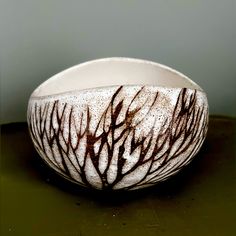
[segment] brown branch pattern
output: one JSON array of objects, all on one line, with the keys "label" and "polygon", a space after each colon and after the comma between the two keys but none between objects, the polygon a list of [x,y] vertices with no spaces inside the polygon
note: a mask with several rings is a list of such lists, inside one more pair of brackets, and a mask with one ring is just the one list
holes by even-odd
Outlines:
[{"label": "brown branch pattern", "polygon": [[89,105],[79,114],[73,105],[58,100],[50,101],[43,103],[33,102],[29,109],[28,116],[29,131],[38,152],[49,165],[63,176],[81,185],[103,189],[133,189],[148,186],[164,180],[173,174],[178,172],[181,168],[189,163],[201,146],[207,131],[208,119],[208,111],[206,105],[199,106],[197,102],[197,91],[184,88],[180,90],[171,117],[166,117],[158,131],[156,127],[157,118],[154,119],[146,135],[142,135],[138,131],[146,119],[151,116],[152,110],[158,108],[158,98],[161,93],[157,91],[154,96],[149,96],[144,102],[140,104],[139,100],[145,88],[141,87],[132,98],[129,104],[125,106],[125,97],[122,97],[123,86],[120,86],[111,97],[109,103],[97,121],[95,126],[91,127],[91,122],[93,114]]}]

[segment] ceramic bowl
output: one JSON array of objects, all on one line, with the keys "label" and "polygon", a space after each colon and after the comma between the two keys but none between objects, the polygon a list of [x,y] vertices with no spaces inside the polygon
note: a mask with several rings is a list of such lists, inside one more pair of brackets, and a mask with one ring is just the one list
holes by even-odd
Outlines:
[{"label": "ceramic bowl", "polygon": [[33,92],[29,100],[27,116],[29,131],[35,147],[39,154],[48,165],[61,175],[79,185],[99,189],[109,189],[116,190],[120,189],[131,190],[151,186],[168,178],[179,171],[190,162],[199,150],[207,133],[208,121],[208,104],[206,95],[200,87],[184,75],[166,66],[153,62],[143,60],[127,58],[104,58],[83,63],[70,68],[54,76],[43,83]]}]

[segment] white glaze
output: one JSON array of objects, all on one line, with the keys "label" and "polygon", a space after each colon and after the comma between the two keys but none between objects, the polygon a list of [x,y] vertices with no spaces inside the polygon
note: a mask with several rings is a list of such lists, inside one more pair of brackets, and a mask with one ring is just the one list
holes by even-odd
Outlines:
[{"label": "white glaze", "polygon": [[[190,162],[200,148],[206,135],[208,120],[208,105],[206,96],[200,87],[185,76],[169,68],[159,64],[135,59],[117,58],[109,58],[85,63],[71,68],[51,78],[36,89],[29,100],[28,111],[28,121],[30,133],[35,146],[42,158],[54,169],[68,179],[82,185],[100,189],[135,189],[149,186],[166,179],[177,172],[184,166]],[[124,124],[119,127],[115,127],[112,121],[117,125]],[[102,146],[101,144],[105,137],[106,141]],[[97,137],[96,142],[90,142]],[[139,145],[137,143],[142,140],[144,141]],[[123,151],[119,154],[122,145]],[[96,82],[97,77],[100,83]],[[110,147],[110,154],[107,153]],[[146,148],[147,153],[143,154]],[[139,84],[143,80],[143,85]],[[107,67],[108,72],[104,71]]]}]

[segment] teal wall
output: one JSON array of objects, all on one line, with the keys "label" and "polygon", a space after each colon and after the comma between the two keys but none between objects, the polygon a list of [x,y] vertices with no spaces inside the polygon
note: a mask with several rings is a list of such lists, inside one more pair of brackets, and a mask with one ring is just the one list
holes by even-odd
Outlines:
[{"label": "teal wall", "polygon": [[26,120],[26,113],[27,101],[34,88],[42,82],[57,72],[84,61],[103,57],[122,56],[141,58],[156,61],[170,66],[184,73],[202,86],[208,94],[211,114],[236,115],[236,0],[230,0],[145,0],[92,0],[0,0],[0,33],[1,105],[1,123]]}]

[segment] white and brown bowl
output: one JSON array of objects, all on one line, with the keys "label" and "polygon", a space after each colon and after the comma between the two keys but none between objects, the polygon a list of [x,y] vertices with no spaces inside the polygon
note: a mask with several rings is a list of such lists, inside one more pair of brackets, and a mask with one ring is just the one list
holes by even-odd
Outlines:
[{"label": "white and brown bowl", "polygon": [[32,94],[29,100],[27,117],[30,134],[36,149],[46,163],[64,177],[83,186],[99,189],[121,189],[132,190],[153,185],[168,178],[179,171],[190,162],[199,150],[207,133],[208,121],[208,104],[206,95],[200,87],[184,75],[166,66],[153,62],[143,60],[127,58],[104,58],[83,63],[68,69],[52,77],[38,87]]}]

